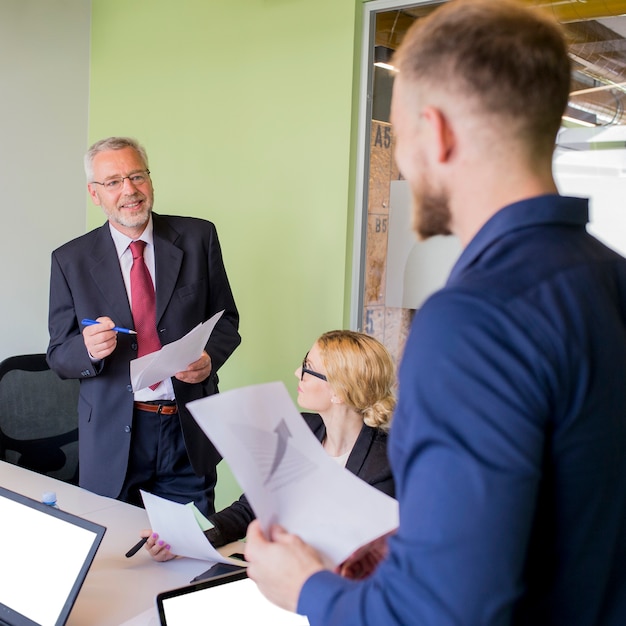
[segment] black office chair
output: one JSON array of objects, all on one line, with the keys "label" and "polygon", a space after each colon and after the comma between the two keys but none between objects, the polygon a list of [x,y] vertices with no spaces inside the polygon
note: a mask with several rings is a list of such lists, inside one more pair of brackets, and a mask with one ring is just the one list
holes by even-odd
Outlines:
[{"label": "black office chair", "polygon": [[78,484],[78,417],[77,408],[79,380],[62,380],[49,368],[44,353],[8,357],[0,363],[0,459],[73,484]]}]

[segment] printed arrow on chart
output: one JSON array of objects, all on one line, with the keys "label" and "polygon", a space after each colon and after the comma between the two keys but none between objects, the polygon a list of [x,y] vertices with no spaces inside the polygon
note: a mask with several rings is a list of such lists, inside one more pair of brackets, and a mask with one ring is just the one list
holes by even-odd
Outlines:
[{"label": "printed arrow on chart", "polygon": [[287,447],[287,441],[291,434],[285,421],[281,419],[274,431],[278,435],[278,439],[275,453],[271,469],[265,483],[267,484],[280,464],[285,454]]}]

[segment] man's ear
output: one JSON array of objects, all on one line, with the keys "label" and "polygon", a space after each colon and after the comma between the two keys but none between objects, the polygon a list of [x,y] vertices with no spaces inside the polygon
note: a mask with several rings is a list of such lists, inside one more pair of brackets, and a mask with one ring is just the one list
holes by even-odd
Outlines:
[{"label": "man's ear", "polygon": [[90,195],[94,204],[99,206],[100,204],[100,200],[97,194],[97,191],[94,184],[88,183],[87,187]]},{"label": "man's ear", "polygon": [[429,137],[433,151],[436,161],[443,164],[449,160],[454,151],[456,141],[455,134],[446,116],[440,109],[433,107],[427,107],[421,112],[429,128]]}]

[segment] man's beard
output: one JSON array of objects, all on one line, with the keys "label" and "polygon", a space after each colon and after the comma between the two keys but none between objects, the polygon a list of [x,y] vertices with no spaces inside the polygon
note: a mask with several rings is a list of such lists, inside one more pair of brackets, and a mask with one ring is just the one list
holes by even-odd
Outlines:
[{"label": "man's beard", "polygon": [[125,199],[125,203],[131,203],[134,201],[144,199],[144,204],[141,211],[137,213],[127,213],[122,209],[118,207],[114,209],[109,209],[103,205],[104,211],[107,217],[123,227],[134,228],[145,225],[149,218],[151,210],[151,204],[148,204],[148,199],[144,196],[130,196]]},{"label": "man's beard", "polygon": [[422,193],[413,192],[413,229],[416,233],[419,239],[424,240],[437,235],[451,235],[451,215],[447,195],[442,189],[436,192],[424,185]]},{"label": "man's beard", "polygon": [[147,223],[151,211],[147,208],[144,208],[141,212],[133,215],[126,215],[119,213],[113,215],[109,215],[114,221],[122,226],[129,228],[136,228]]}]

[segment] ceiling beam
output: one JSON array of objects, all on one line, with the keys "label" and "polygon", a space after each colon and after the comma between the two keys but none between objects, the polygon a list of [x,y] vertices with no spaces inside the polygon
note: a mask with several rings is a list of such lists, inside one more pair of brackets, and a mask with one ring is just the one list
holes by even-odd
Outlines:
[{"label": "ceiling beam", "polygon": [[626,14],[626,5],[624,0],[521,0],[525,3],[548,11],[556,17],[558,21],[563,23],[605,18],[618,16]]}]

